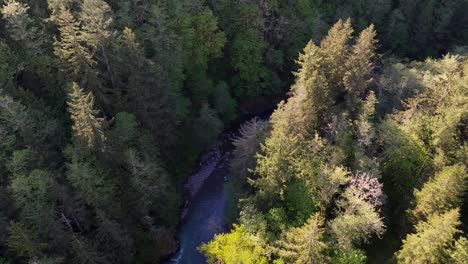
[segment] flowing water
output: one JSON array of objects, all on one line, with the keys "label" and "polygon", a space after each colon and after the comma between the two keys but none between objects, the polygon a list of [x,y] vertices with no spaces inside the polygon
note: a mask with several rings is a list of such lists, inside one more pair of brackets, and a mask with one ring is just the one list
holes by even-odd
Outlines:
[{"label": "flowing water", "polygon": [[[225,184],[229,177],[229,164],[232,158],[232,152],[234,148],[232,144],[232,138],[239,135],[238,130],[242,123],[241,121],[237,126],[221,135],[217,145],[214,146],[202,156],[197,170],[189,177],[185,186],[187,206],[183,210],[181,218],[181,225],[179,230],[178,239],[180,243],[179,249],[166,264],[201,264],[206,263],[206,259],[197,249],[202,243],[210,241],[216,234],[228,231],[226,219],[226,211],[227,207],[226,200],[226,189]],[[261,120],[268,121],[271,111],[265,113],[256,117]],[[244,117],[244,121],[250,118]]]},{"label": "flowing water", "polygon": [[229,175],[229,162],[231,158],[232,147],[230,141],[230,136],[226,134],[217,146],[213,147],[209,152],[202,157],[198,169],[189,179],[185,186],[187,193],[189,202],[187,207],[183,210],[181,224],[178,237],[180,243],[180,247],[178,251],[168,262],[174,264],[197,264],[206,263],[205,257],[196,249],[203,243],[210,241],[214,236],[214,234],[227,231],[226,220],[226,202],[225,183]]}]

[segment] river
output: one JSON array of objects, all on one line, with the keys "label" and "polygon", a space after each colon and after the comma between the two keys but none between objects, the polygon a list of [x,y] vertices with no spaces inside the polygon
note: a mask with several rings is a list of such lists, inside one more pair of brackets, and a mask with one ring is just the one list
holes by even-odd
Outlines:
[{"label": "river", "polygon": [[199,264],[206,263],[205,257],[196,249],[204,242],[208,242],[213,238],[215,234],[227,231],[226,218],[226,200],[225,183],[229,176],[229,164],[232,154],[231,133],[225,133],[220,139],[218,144],[205,153],[200,160],[200,163],[195,173],[189,177],[188,181],[185,185],[187,196],[188,205],[183,211],[178,237],[180,245],[178,252],[166,263],[170,264]]}]

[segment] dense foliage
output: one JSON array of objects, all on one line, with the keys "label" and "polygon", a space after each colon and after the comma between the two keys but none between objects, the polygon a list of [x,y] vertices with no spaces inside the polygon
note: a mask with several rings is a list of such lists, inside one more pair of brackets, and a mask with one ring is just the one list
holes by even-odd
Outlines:
[{"label": "dense foliage", "polygon": [[347,1],[287,0],[0,0],[0,263],[153,263],[177,249],[175,235],[182,202],[182,185],[201,151],[212,144],[220,133],[242,115],[268,112],[281,100],[269,121],[255,119],[245,124],[235,140],[230,182],[234,203],[231,207],[232,232],[217,235],[214,240],[201,246],[209,262],[236,263],[357,263],[388,261],[426,263],[467,263],[467,191],[468,58],[465,46],[468,42],[468,2],[431,0],[353,0]]},{"label": "dense foliage", "polygon": [[[468,58],[462,48],[441,58],[405,64],[392,57],[380,59],[377,53],[377,35],[373,24],[354,35],[350,20],[339,20],[318,45],[311,40],[299,55],[295,83],[291,86],[289,99],[281,101],[260,135],[255,128],[255,120],[241,129],[241,136],[235,140],[235,149],[230,181],[236,185],[247,181],[250,186],[244,184],[234,190],[238,197],[238,218],[245,236],[255,237],[250,246],[272,263],[466,263],[466,222],[462,222],[466,209],[467,185],[466,152],[468,100]],[[253,260],[233,260],[224,256],[232,251],[230,235],[240,230],[234,229],[231,233],[219,235],[199,249],[208,256],[208,263],[248,263]],[[253,263],[260,263],[258,254]],[[251,149],[244,147],[250,142]],[[256,154],[251,155],[256,145]]]}]

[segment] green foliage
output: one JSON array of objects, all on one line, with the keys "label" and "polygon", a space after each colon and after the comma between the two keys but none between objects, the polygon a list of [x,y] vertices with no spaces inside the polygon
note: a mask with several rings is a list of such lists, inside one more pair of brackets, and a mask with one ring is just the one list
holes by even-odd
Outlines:
[{"label": "green foliage", "polygon": [[348,70],[345,74],[343,81],[344,81],[344,85],[347,91],[347,97],[349,104],[349,108],[353,109],[363,95],[371,81],[371,74],[373,70],[373,61],[376,54],[375,54],[377,47],[376,32],[373,24],[360,33],[355,45],[353,47],[349,58],[346,63]]},{"label": "green foliage", "polygon": [[87,204],[103,209],[108,208],[113,204],[114,187],[112,183],[109,179],[108,173],[105,169],[100,167],[96,160],[92,157],[86,160],[81,160],[74,154],[72,154],[71,161],[67,166],[68,168],[67,177],[71,183],[79,192]]},{"label": "green foliage", "polygon": [[233,139],[233,143],[235,150],[233,151],[234,157],[231,162],[230,167],[230,171],[239,183],[242,184],[246,183],[247,177],[251,175],[251,170],[255,169],[255,162],[256,164],[255,156],[260,148],[261,136],[261,132],[266,124],[264,122],[255,118],[249,121],[248,121],[241,126],[239,130],[240,135]]},{"label": "green foliage", "polygon": [[456,227],[460,224],[459,217],[459,209],[453,209],[441,214],[435,214],[430,216],[426,222],[421,222],[416,225],[416,232],[407,236],[403,241],[403,246],[396,254],[399,263],[446,263],[449,261],[449,257],[451,246],[455,239],[454,235],[460,232]]},{"label": "green foliage", "polygon": [[[453,46],[467,44],[467,1],[354,0],[350,1],[283,0],[253,1],[227,0],[156,0],[152,1],[96,0],[5,0],[1,1],[0,79],[0,254],[2,263],[138,263],[153,262],[176,249],[175,235],[182,198],[182,185],[201,151],[214,142],[222,130],[244,115],[268,112],[290,86],[289,99],[279,104],[268,125],[258,121],[247,123],[236,140],[229,184],[233,187],[233,203],[240,211],[239,226],[203,246],[211,261],[230,263],[328,263],[362,263],[367,259],[358,247],[374,235],[381,236],[384,228],[378,206],[368,198],[383,192],[358,189],[356,175],[372,175],[375,184],[380,176],[390,197],[386,222],[396,233],[383,240],[382,252],[369,249],[369,262],[383,262],[397,243],[392,237],[405,236],[410,227],[403,214],[409,207],[418,233],[410,235],[396,258],[413,258],[421,262],[466,262],[466,240],[452,227],[457,224],[450,210],[464,206],[462,196],[466,188],[467,63],[466,52]],[[419,62],[401,62],[392,55],[414,58],[437,57],[449,50],[458,53]],[[378,62],[377,47],[386,59]],[[443,240],[441,245],[424,241]]]},{"label": "green foliage", "polygon": [[[193,127],[195,137],[198,143],[201,147],[205,147],[211,143],[215,140],[217,135],[219,134],[223,127],[222,123],[217,117],[215,112],[206,104],[200,109],[199,117],[194,120],[194,129]],[[210,128],[208,132],[207,128]]]},{"label": "green foliage", "polygon": [[411,212],[417,219],[426,218],[433,214],[440,214],[449,210],[459,207],[463,204],[463,195],[467,188],[467,181],[468,175],[465,166],[459,165],[454,165],[456,166],[445,167],[433,177],[434,178],[425,183],[421,190],[415,190],[414,194],[416,206]]},{"label": "green foliage", "polygon": [[3,19],[7,21],[5,26],[11,38],[23,45],[27,48],[29,53],[36,55],[41,51],[41,45],[43,45],[43,39],[40,39],[39,33],[37,28],[32,25],[32,20],[27,13],[30,8],[27,4],[20,3],[14,0],[8,0],[4,5],[1,11],[3,16]]},{"label": "green foliage", "polygon": [[115,143],[115,145],[122,147],[123,146],[131,146],[135,143],[138,138],[139,131],[138,130],[138,123],[135,115],[127,112],[118,112],[114,118],[115,120],[115,124],[109,132],[110,136]]},{"label": "green foliage", "polygon": [[208,263],[215,263],[219,261],[227,264],[244,263],[264,263],[264,264],[268,263],[266,256],[265,257],[266,251],[258,237],[250,234],[245,230],[243,225],[234,225],[234,229],[229,233],[215,235],[215,237],[210,243],[200,245],[200,250],[208,257]]},{"label": "green foliage", "polygon": [[10,187],[13,197],[18,205],[18,206],[23,207],[36,203],[36,204],[47,202],[48,197],[49,197],[52,185],[52,181],[51,177],[47,172],[39,170],[34,170],[28,175],[20,176],[16,176],[12,181]]},{"label": "green foliage", "polygon": [[235,36],[233,42],[233,67],[238,73],[238,80],[235,81],[236,88],[235,93],[238,96],[256,96],[265,93],[260,88],[261,78],[265,78],[264,73],[266,70],[262,64],[263,63],[262,50],[266,47],[265,43],[261,40],[259,32],[254,28],[249,28],[244,31],[238,32]]},{"label": "green foliage", "polygon": [[60,32],[60,39],[55,39],[54,46],[54,53],[61,61],[65,70],[70,74],[72,80],[76,81],[80,80],[80,83],[95,88],[95,73],[93,68],[96,64],[96,62],[88,48],[84,44],[84,38],[83,33],[80,28],[80,24],[73,15],[69,9],[65,4],[59,4],[57,8],[52,8],[51,20],[57,24]]},{"label": "green foliage", "polygon": [[329,31],[326,37],[322,41],[320,45],[323,55],[323,67],[324,67],[329,86],[333,89],[330,94],[334,99],[343,88],[343,82],[346,72],[342,70],[343,65],[345,65],[350,51],[349,43],[353,30],[351,26],[351,20],[349,19],[344,22],[340,19]]},{"label": "green foliage", "polygon": [[367,257],[363,251],[358,249],[354,249],[350,251],[336,251],[331,260],[331,263],[336,264],[363,264],[367,263]]},{"label": "green foliage", "polygon": [[406,132],[401,130],[394,121],[388,120],[382,123],[379,129],[384,142],[385,149],[384,154],[384,162],[382,165],[382,176],[384,181],[387,185],[388,190],[390,190],[389,194],[398,199],[406,196],[416,187],[421,183],[421,173],[425,166],[428,166],[429,158],[427,152],[424,148],[423,144],[416,138]]},{"label": "green foliage", "polygon": [[278,253],[281,258],[289,263],[326,263],[327,257],[324,251],[327,249],[327,245],[323,242],[324,228],[323,230],[324,219],[319,214],[315,214],[308,219],[303,227],[290,229],[286,235],[285,239],[279,242],[280,249]]},{"label": "green foliage", "polygon": [[47,249],[47,243],[42,242],[39,238],[37,233],[33,230],[28,229],[24,224],[12,222],[9,227],[10,237],[8,238],[7,245],[21,256],[32,258],[40,255],[43,250]]},{"label": "green foliage", "polygon": [[0,82],[2,85],[3,89],[11,88],[13,79],[15,72],[15,59],[16,61],[15,55],[8,45],[2,41],[0,41]]},{"label": "green foliage", "polygon": [[288,217],[293,224],[293,226],[301,226],[314,213],[318,210],[319,206],[316,196],[311,190],[312,189],[303,182],[298,181],[298,182],[289,183],[285,193],[285,205],[287,209]]},{"label": "green foliage", "polygon": [[329,226],[334,238],[337,242],[340,249],[346,251],[351,250],[354,245],[358,245],[362,242],[368,242],[371,236],[375,235],[381,237],[385,231],[385,226],[375,207],[360,196],[359,190],[355,187],[351,186],[344,192],[342,200],[338,201],[338,204],[342,210],[335,219],[330,221]]},{"label": "green foliage", "polygon": [[219,113],[220,117],[224,124],[228,124],[232,122],[236,117],[236,102],[232,96],[230,95],[229,88],[225,82],[220,82],[215,88],[213,95],[213,101],[214,109]]},{"label": "green foliage", "polygon": [[454,249],[451,253],[451,259],[453,259],[454,263],[458,264],[465,263],[468,261],[468,239],[464,237],[460,237],[455,243]]},{"label": "green foliage", "polygon": [[79,87],[77,83],[73,83],[73,90],[70,95],[70,99],[68,103],[69,109],[73,123],[74,123],[73,128],[77,140],[83,140],[90,148],[101,146],[105,138],[103,129],[104,119],[102,118],[98,118],[99,111],[94,109],[94,97],[92,93],[85,94],[82,88]]}]

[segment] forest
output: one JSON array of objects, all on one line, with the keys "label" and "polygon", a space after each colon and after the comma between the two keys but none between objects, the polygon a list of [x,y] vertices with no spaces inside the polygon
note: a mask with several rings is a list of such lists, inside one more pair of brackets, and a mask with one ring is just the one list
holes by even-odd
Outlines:
[{"label": "forest", "polygon": [[[184,202],[184,184],[205,150],[215,144],[222,132],[241,124],[238,135],[231,140],[234,147],[228,180],[227,230],[196,247],[208,263],[237,264],[271,264],[468,263],[468,18],[468,0],[413,0],[0,0],[0,264],[131,263],[165,263],[178,248],[177,234]],[[272,113],[268,118],[254,117]]]}]

